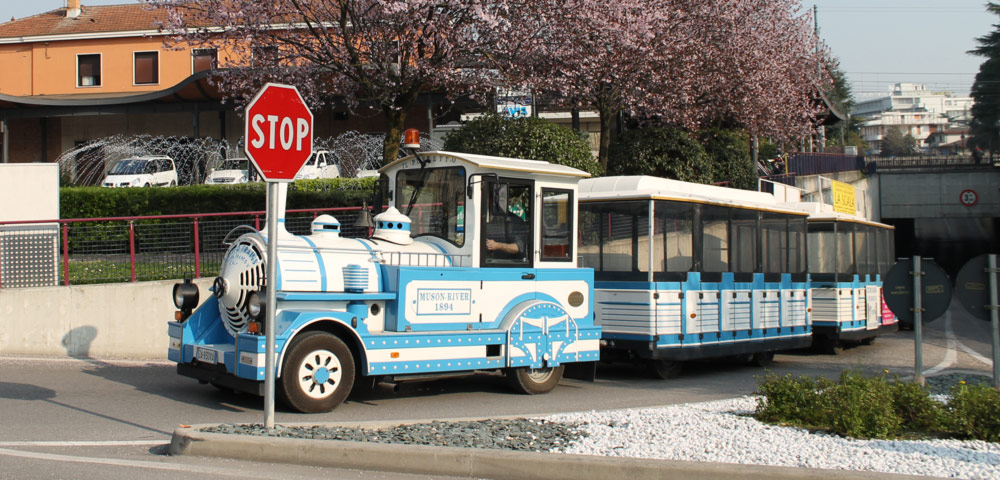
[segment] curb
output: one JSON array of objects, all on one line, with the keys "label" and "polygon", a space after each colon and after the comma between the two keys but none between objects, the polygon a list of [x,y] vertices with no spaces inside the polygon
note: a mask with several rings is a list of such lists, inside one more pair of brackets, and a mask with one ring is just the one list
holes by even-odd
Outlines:
[{"label": "curb", "polygon": [[216,457],[272,463],[283,463],[321,467],[463,477],[520,480],[567,480],[615,478],[626,478],[630,480],[665,479],[731,480],[737,478],[752,480],[814,479],[821,480],[927,479],[932,477],[840,470],[810,469],[788,467],[646,459],[451,447],[269,437],[200,432],[201,428],[212,425],[181,426],[174,431],[169,450],[170,454]]}]

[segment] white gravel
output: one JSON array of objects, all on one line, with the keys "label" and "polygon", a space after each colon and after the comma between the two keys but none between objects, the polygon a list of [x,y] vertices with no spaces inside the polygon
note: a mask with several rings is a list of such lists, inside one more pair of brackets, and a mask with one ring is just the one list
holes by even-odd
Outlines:
[{"label": "white gravel", "polygon": [[969,479],[1000,479],[1000,444],[980,441],[936,440],[900,441],[847,439],[828,434],[814,434],[799,428],[773,426],[759,422],[748,416],[756,408],[757,397],[743,397],[737,399],[630,410],[596,411],[554,415],[545,418],[553,421],[579,423],[589,436],[571,445],[565,453],[628,457],[851,470]]}]

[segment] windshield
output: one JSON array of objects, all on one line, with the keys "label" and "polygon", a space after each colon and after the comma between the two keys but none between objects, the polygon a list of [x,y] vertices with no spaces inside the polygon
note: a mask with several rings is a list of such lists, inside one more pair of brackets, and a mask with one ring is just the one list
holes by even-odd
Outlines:
[{"label": "windshield", "polygon": [[111,175],[124,175],[143,174],[147,164],[147,160],[135,159],[125,159],[117,162],[109,173]]},{"label": "windshield", "polygon": [[421,170],[417,169],[400,171],[397,175],[395,196],[396,208],[402,212],[406,212],[412,197],[413,207],[409,214],[413,236],[430,235],[446,240],[458,246],[464,245],[465,205],[465,170],[462,166]]}]

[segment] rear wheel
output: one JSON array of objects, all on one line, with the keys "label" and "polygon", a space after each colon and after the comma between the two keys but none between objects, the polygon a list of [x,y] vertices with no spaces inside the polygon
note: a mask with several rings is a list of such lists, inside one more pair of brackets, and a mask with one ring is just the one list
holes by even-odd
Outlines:
[{"label": "rear wheel", "polygon": [[549,367],[534,369],[527,367],[515,368],[507,369],[506,376],[509,384],[517,392],[530,395],[546,393],[554,389],[563,376],[564,366],[561,365],[556,367]]},{"label": "rear wheel", "polygon": [[663,379],[668,379],[677,377],[683,369],[683,363],[679,361],[666,360],[662,359],[654,359],[649,362],[650,373],[656,378]]},{"label": "rear wheel", "polygon": [[876,339],[876,337],[872,336],[873,337],[868,337],[860,340],[859,344],[869,346],[875,343]]},{"label": "rear wheel", "polygon": [[294,410],[305,413],[313,413],[328,412],[344,402],[351,390],[354,381],[355,365],[349,349],[342,340],[326,332],[308,332],[303,334],[293,342],[282,366],[279,391],[281,400]]}]

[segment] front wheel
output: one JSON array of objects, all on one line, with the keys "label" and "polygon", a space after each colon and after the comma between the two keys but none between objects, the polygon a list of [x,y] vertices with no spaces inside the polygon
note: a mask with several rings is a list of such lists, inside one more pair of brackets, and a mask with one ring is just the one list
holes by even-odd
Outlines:
[{"label": "front wheel", "polygon": [[679,376],[683,367],[683,363],[679,361],[666,360],[662,359],[654,359],[649,361],[649,366],[650,372],[654,378],[663,379],[670,379]]},{"label": "front wheel", "polygon": [[279,393],[282,401],[291,408],[303,413],[318,413],[331,411],[344,401],[350,393],[354,381],[355,369],[354,361],[349,349],[342,340],[328,333],[315,331],[304,333],[294,341],[284,361],[281,373]]},{"label": "front wheel", "polygon": [[507,369],[506,374],[510,386],[517,392],[530,395],[546,393],[554,389],[563,376],[564,366],[560,366],[534,369],[527,367],[515,368]]}]

